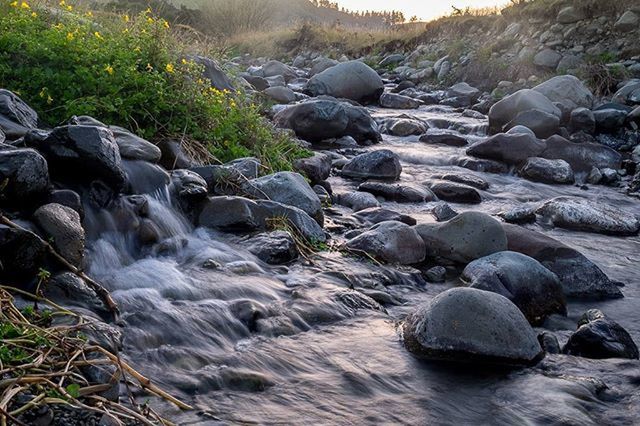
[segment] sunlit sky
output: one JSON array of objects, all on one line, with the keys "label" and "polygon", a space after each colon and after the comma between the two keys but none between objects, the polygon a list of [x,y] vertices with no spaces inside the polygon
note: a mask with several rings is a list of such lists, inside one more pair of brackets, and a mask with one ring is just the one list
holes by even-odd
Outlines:
[{"label": "sunlit sky", "polygon": [[380,11],[392,9],[401,10],[408,20],[411,16],[415,15],[424,20],[433,18],[448,14],[452,11],[451,6],[455,6],[459,8],[472,7],[481,7],[503,5],[509,2],[506,0],[333,0],[338,2],[339,5],[351,10],[375,10]]}]

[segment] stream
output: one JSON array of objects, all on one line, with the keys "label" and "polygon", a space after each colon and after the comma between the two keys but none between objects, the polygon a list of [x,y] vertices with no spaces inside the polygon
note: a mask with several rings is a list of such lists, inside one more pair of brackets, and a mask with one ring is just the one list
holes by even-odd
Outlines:
[{"label": "stream", "polygon": [[[515,370],[495,370],[481,366],[448,365],[417,360],[403,347],[398,325],[418,305],[460,283],[453,279],[441,284],[426,283],[414,269],[382,266],[331,250],[287,266],[267,266],[243,248],[242,237],[192,227],[172,205],[165,190],[147,196],[150,218],[160,229],[164,240],[150,249],[140,250],[118,224],[127,218],[105,212],[87,212],[86,225],[89,237],[88,272],[107,286],[122,309],[124,326],[123,357],[160,385],[197,408],[192,412],[180,412],[156,399],[151,399],[161,412],[179,424],[272,424],[541,425],[545,424],[572,425],[637,424],[640,418],[640,362],[620,359],[597,360],[550,354],[534,368]],[[450,203],[456,211],[476,210],[494,215],[517,206],[565,195],[603,201],[640,214],[640,203],[612,187],[592,186],[587,190],[571,185],[549,185],[527,181],[512,174],[502,175],[474,172],[453,165],[464,155],[464,148],[428,145],[413,137],[402,138],[385,135],[383,143],[363,150],[390,149],[400,156],[403,166],[402,183],[423,183],[444,172],[475,174],[490,183],[481,204],[473,206]],[[623,326],[640,344],[640,237],[616,237],[571,231],[531,224],[526,226],[541,231],[582,252],[613,279],[625,283],[623,299],[600,302],[570,302],[568,318],[554,317],[547,324],[563,344],[585,310],[596,307]],[[422,107],[409,114],[428,122],[432,128],[445,127],[461,132],[473,142],[486,135],[486,120],[463,117],[450,108]],[[426,202],[420,204],[385,202],[382,206],[414,217],[420,223],[435,221]],[[387,294],[386,312],[363,302],[351,288]],[[328,223],[350,219],[351,209],[334,205],[326,214]],[[334,175],[329,180],[335,192],[355,190],[357,183]],[[372,109],[375,118],[401,115],[403,111]],[[331,235],[339,244],[341,235]]]}]

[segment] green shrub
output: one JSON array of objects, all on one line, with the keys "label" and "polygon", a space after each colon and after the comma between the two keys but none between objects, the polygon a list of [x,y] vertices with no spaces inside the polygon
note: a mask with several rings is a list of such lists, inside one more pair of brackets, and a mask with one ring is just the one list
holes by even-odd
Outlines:
[{"label": "green shrub", "polygon": [[289,169],[292,160],[306,154],[290,138],[278,133],[261,116],[258,108],[242,93],[222,92],[210,87],[210,82],[202,78],[202,67],[185,58],[185,47],[173,34],[167,21],[156,18],[149,9],[136,17],[107,15],[97,18],[90,12],[78,12],[64,0],[53,6],[35,8],[24,2],[0,0],[0,85],[19,94],[40,113],[42,119],[49,125],[57,125],[76,115],[90,115],[104,122],[124,126],[147,138],[176,137],[189,142],[199,141],[221,162],[242,156],[257,155],[271,169]]}]

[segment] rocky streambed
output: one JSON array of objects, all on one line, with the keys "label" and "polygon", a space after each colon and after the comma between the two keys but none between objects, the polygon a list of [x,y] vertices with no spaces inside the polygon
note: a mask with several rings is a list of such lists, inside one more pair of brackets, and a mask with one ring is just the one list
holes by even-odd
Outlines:
[{"label": "rocky streambed", "polygon": [[[639,204],[634,194],[633,112],[613,105],[598,109],[592,95],[577,79],[566,77],[548,83],[551,89],[525,90],[497,102],[464,83],[442,92],[382,81],[375,72],[360,62],[347,62],[308,80],[308,71],[272,62],[249,69],[246,81],[289,104],[273,106],[274,123],[291,131],[317,153],[296,164],[297,171],[262,175],[259,160],[248,158],[217,166],[194,164],[171,142],[152,144],[123,129],[110,127],[89,117],[79,117],[51,131],[38,131],[36,113],[12,93],[2,91],[5,143],[0,146],[0,171],[4,182],[3,213],[51,241],[69,262],[82,267],[109,290],[121,309],[121,323],[111,325],[105,308],[81,279],[56,270],[47,288],[53,298],[100,321],[102,344],[115,349],[145,374],[197,408],[183,413],[153,398],[152,404],[180,424],[633,424],[640,414],[640,381],[637,342],[640,338]],[[41,246],[24,233],[1,226],[2,278],[24,283],[48,260]],[[601,140],[624,140],[625,149],[608,147]]]}]

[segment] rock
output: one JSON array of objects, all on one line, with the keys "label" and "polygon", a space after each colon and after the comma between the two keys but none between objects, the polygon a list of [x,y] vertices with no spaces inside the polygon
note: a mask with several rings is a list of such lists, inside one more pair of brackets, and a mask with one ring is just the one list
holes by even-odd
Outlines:
[{"label": "rock", "polygon": [[463,281],[473,288],[497,293],[511,300],[523,313],[529,322],[533,325],[540,325],[549,315],[556,314],[566,315],[566,303],[561,284],[557,276],[534,259],[520,253],[504,251],[471,262],[464,270],[461,277]]},{"label": "rock", "polygon": [[550,160],[537,157],[533,157],[526,160],[525,164],[519,169],[518,173],[523,177],[532,181],[553,184],[573,184],[575,180],[573,171],[568,163],[563,160]]},{"label": "rock", "polygon": [[46,160],[37,152],[31,149],[9,149],[0,151],[0,194],[0,200],[3,205],[11,204],[15,203],[21,205],[27,204],[42,196],[46,195],[50,185],[48,167]]},{"label": "rock", "polygon": [[509,134],[501,133],[475,144],[466,150],[467,154],[476,157],[500,161],[512,165],[518,165],[530,158],[540,156],[545,150],[545,144],[534,137],[526,134]]},{"label": "rock", "polygon": [[242,187],[243,191],[247,194],[258,199],[266,199],[301,209],[312,217],[321,225],[324,219],[320,200],[303,176],[297,173],[289,172],[279,172],[274,174],[265,176],[247,181]]},{"label": "rock", "polygon": [[628,112],[622,109],[608,108],[603,109],[598,109],[593,112],[594,117],[598,131],[608,133],[613,133],[624,127],[624,124],[627,118]]},{"label": "rock", "polygon": [[349,250],[360,252],[364,252],[387,263],[407,265],[419,263],[425,259],[425,244],[418,234],[415,229],[401,222],[387,221],[375,225],[367,231],[348,241],[346,245]]},{"label": "rock", "polygon": [[458,213],[452,209],[450,205],[445,202],[438,202],[434,207],[430,213],[435,217],[438,222],[445,222],[457,216]]},{"label": "rock", "polygon": [[439,199],[450,202],[466,204],[481,204],[482,198],[478,191],[474,188],[463,184],[451,182],[437,182],[430,185],[430,188]]},{"label": "rock", "polygon": [[464,147],[468,145],[467,141],[464,137],[450,133],[442,132],[437,133],[429,133],[425,134],[420,137],[420,141],[423,142],[433,144],[438,144],[456,147]]},{"label": "rock", "polygon": [[209,192],[207,181],[200,175],[194,171],[186,170],[176,170],[171,173],[171,183],[169,187],[169,190],[173,197],[178,199],[184,211],[190,211],[194,205],[205,200]]},{"label": "rock", "polygon": [[403,118],[392,120],[390,126],[388,123],[388,130],[391,135],[395,136],[404,137],[414,135],[419,135],[423,133],[427,130],[427,126],[420,121],[413,119]]},{"label": "rock", "polygon": [[42,289],[45,297],[65,306],[84,308],[101,315],[105,315],[109,313],[109,309],[104,304],[96,293],[86,284],[84,280],[72,273],[68,272],[64,272],[52,277]]},{"label": "rock", "polygon": [[270,87],[269,83],[265,78],[257,76],[247,75],[249,74],[245,74],[241,77],[247,81],[255,90],[259,91],[263,91],[268,88]]},{"label": "rock", "polygon": [[283,104],[287,104],[292,103],[296,101],[296,96],[293,90],[287,87],[280,86],[278,87],[270,87],[264,90],[263,93],[270,98],[275,101]]},{"label": "rock", "polygon": [[210,58],[196,55],[194,55],[189,58],[204,67],[203,73],[203,77],[210,81],[211,86],[221,91],[225,90],[234,91],[235,89],[230,79],[218,64],[216,61]]},{"label": "rock", "polygon": [[551,354],[560,354],[561,352],[560,346],[558,341],[556,337],[552,333],[544,331],[538,335],[538,340],[546,353]]},{"label": "rock", "polygon": [[640,16],[632,11],[626,11],[618,20],[614,25],[614,30],[621,32],[628,32],[636,30],[640,24]]},{"label": "rock", "polygon": [[11,284],[19,284],[33,280],[39,270],[45,263],[48,251],[46,245],[34,235],[24,230],[15,229],[0,225],[0,278]]},{"label": "rock", "polygon": [[298,171],[306,176],[310,180],[313,185],[324,181],[329,178],[331,172],[332,164],[331,158],[327,155],[322,153],[314,153],[314,155],[310,157],[296,160],[294,163],[294,168]]},{"label": "rock", "polygon": [[133,134],[125,129],[115,126],[110,126],[109,128],[113,134],[119,150],[121,158],[135,160],[147,161],[149,162],[156,163],[160,161],[162,153],[159,147]]},{"label": "rock", "polygon": [[298,137],[311,142],[320,142],[324,140],[350,136],[360,142],[371,140],[376,141],[381,139],[377,125],[368,112],[363,108],[355,107],[346,103],[326,99],[328,100],[314,100],[287,107],[275,115],[274,120],[279,127],[292,129]]},{"label": "rock", "polygon": [[561,159],[569,163],[574,172],[579,173],[590,172],[593,167],[619,169],[621,165],[622,158],[620,154],[611,148],[599,144],[589,143],[574,143],[567,140],[560,136],[555,135],[546,140],[546,148],[543,152],[536,156],[549,159]]},{"label": "rock", "polygon": [[445,79],[449,74],[451,72],[452,66],[451,61],[450,63],[448,60],[443,62],[441,66],[437,75],[438,80],[441,81]]},{"label": "rock", "polygon": [[69,179],[75,182],[79,181],[88,182],[95,180],[102,180],[113,189],[120,190],[126,185],[126,175],[122,165],[119,149],[113,134],[110,130],[98,127],[81,125],[71,125],[56,128],[43,139],[30,133],[25,137],[25,143],[37,149],[47,160],[53,178]]},{"label": "rock", "polygon": [[440,283],[445,282],[447,270],[441,266],[438,266],[431,268],[425,272],[425,276],[428,281],[432,283]]},{"label": "rock", "polygon": [[131,193],[138,194],[154,194],[163,193],[165,189],[170,183],[170,177],[166,170],[159,165],[143,161],[123,160],[122,165],[127,175],[128,182],[126,190]]},{"label": "rock", "polygon": [[436,178],[453,182],[459,183],[473,187],[477,189],[483,190],[487,190],[490,186],[488,182],[481,178],[477,176],[470,174],[449,173],[447,174],[434,176]]},{"label": "rock", "polygon": [[300,209],[272,201],[259,200],[255,201],[240,197],[222,197],[211,197],[204,203],[196,221],[197,225],[217,229],[228,232],[240,232],[244,233],[258,231],[268,231],[280,222],[287,220],[305,238],[310,241],[324,242],[326,237],[321,227],[306,213]]},{"label": "rock", "polygon": [[271,60],[264,64],[261,68],[262,77],[268,78],[281,76],[287,81],[294,79],[298,76],[297,75],[294,69],[287,65],[275,60]]},{"label": "rock", "polygon": [[474,171],[479,172],[500,174],[504,174],[509,172],[509,167],[503,163],[491,160],[470,158],[462,158],[458,161],[457,166],[465,168]]},{"label": "rock", "polygon": [[620,104],[624,104],[633,105],[640,104],[640,79],[633,79],[624,84],[613,96],[613,102]]},{"label": "rock", "polygon": [[537,110],[522,111],[511,121],[505,125],[504,129],[508,130],[514,127],[520,127],[520,126],[528,128],[538,137],[543,138],[548,138],[558,131],[560,124],[560,119],[552,114]]},{"label": "rock", "polygon": [[69,262],[77,267],[81,266],[84,258],[85,237],[85,233],[82,227],[79,214],[74,210],[68,207],[58,204],[47,204],[35,211],[33,218],[35,222],[45,235],[45,240],[51,238],[56,251]]},{"label": "rock", "polygon": [[290,233],[285,231],[275,231],[268,233],[260,234],[247,240],[248,245],[248,250],[257,257],[268,264],[277,265],[285,264],[295,260],[298,256],[298,251],[296,243]]},{"label": "rock", "polygon": [[586,65],[585,60],[579,56],[569,54],[565,54],[560,61],[555,71],[559,74],[565,74],[569,73],[571,74],[578,73],[580,69]]},{"label": "rock", "polygon": [[559,120],[562,115],[560,109],[556,106],[545,96],[537,91],[528,89],[524,89],[504,98],[492,106],[489,112],[489,119],[490,129],[492,133],[497,133],[508,130],[504,127],[521,113],[526,111],[535,110],[556,116]]},{"label": "rock", "polygon": [[564,294],[569,298],[592,299],[606,299],[623,297],[619,287],[613,282],[592,262],[579,252],[546,235],[516,225],[502,224],[508,238],[508,250],[522,253],[535,259],[558,276],[563,287]]},{"label": "rock", "polygon": [[70,190],[52,190],[47,199],[47,204],[53,203],[62,205],[70,208],[74,210],[79,213],[81,220],[84,216],[84,208],[79,194],[74,191]]},{"label": "rock", "polygon": [[419,101],[410,97],[392,93],[383,93],[380,97],[379,102],[380,106],[384,108],[397,109],[415,109],[419,108],[423,103]]},{"label": "rock", "polygon": [[405,58],[404,55],[400,54],[391,54],[382,59],[379,64],[380,67],[386,67],[399,64],[399,63],[403,62]]},{"label": "rock", "polygon": [[639,359],[639,353],[638,348],[630,335],[624,328],[614,321],[607,319],[605,315],[599,310],[593,309],[586,312],[579,321],[577,331],[570,336],[568,342],[563,348],[563,354],[595,359],[622,358],[631,359]]},{"label": "rock", "polygon": [[538,66],[555,70],[559,63],[562,58],[562,55],[556,51],[548,48],[541,51],[534,56],[533,63]]},{"label": "rock", "polygon": [[366,222],[374,224],[389,221],[401,222],[411,226],[416,225],[416,220],[409,216],[387,209],[379,207],[373,207],[361,210],[354,214],[354,217]]},{"label": "rock", "polygon": [[338,98],[342,98],[349,99],[360,102],[377,102],[384,90],[384,86],[381,78],[374,70],[362,62],[358,61],[349,61],[332,67],[312,77],[305,88],[305,92],[311,96],[329,95]]},{"label": "rock", "polygon": [[571,112],[569,125],[572,132],[576,133],[577,132],[583,131],[589,134],[595,133],[596,127],[596,122],[594,114],[590,109],[586,108],[576,108]]},{"label": "rock", "polygon": [[633,214],[616,207],[591,200],[566,197],[557,197],[542,204],[535,212],[551,222],[554,226],[581,231],[615,235],[636,235],[640,229],[640,220]]},{"label": "rock", "polygon": [[428,189],[420,185],[404,184],[391,184],[379,182],[365,182],[358,187],[359,191],[370,193],[378,197],[382,197],[388,201],[414,203],[427,202],[436,200],[436,196]]},{"label": "rock", "polygon": [[572,6],[568,6],[560,10],[557,17],[557,21],[562,24],[571,24],[585,19],[586,17],[582,10],[576,8]]},{"label": "rock", "polygon": [[542,94],[552,102],[556,102],[562,104],[565,110],[570,111],[580,107],[591,109],[593,106],[594,96],[588,88],[579,79],[572,75],[564,75],[554,77],[533,88],[533,90]]},{"label": "rock", "polygon": [[185,169],[192,168],[193,162],[189,156],[183,150],[180,142],[169,139],[163,139],[158,142],[157,146],[161,151],[161,156],[160,163],[166,170]]},{"label": "rock", "polygon": [[524,134],[529,135],[536,138],[536,134],[529,128],[523,125],[516,125],[512,127],[505,133],[510,134]]},{"label": "rock", "polygon": [[458,98],[465,99],[468,104],[472,104],[476,102],[480,95],[481,91],[465,82],[461,82],[451,86],[448,90],[448,97],[453,98]]},{"label": "rock", "polygon": [[499,294],[468,288],[454,288],[440,294],[408,317],[403,327],[404,343],[408,350],[420,357],[436,360],[520,366],[534,364],[544,355],[535,333],[523,315],[513,303]]},{"label": "rock", "polygon": [[349,192],[347,193],[342,193],[336,194],[334,198],[336,203],[350,208],[357,212],[367,209],[372,208],[376,208],[380,207],[380,204],[374,195],[370,193],[366,192]]},{"label": "rock", "polygon": [[20,98],[14,93],[4,89],[0,89],[0,129],[9,140],[16,140],[23,136],[29,131],[37,128],[39,119],[37,113],[31,108]]},{"label": "rock", "polygon": [[341,174],[347,177],[358,179],[398,180],[402,171],[398,155],[389,150],[378,150],[356,156],[347,163],[342,169]]},{"label": "rock", "polygon": [[421,224],[416,226],[417,231],[423,239],[427,247],[427,256],[432,257],[440,257],[464,264],[500,251],[507,251],[507,240],[506,235],[501,225],[497,220],[486,214],[478,212],[465,212],[456,216],[447,222],[435,224]]},{"label": "rock", "polygon": [[596,185],[600,183],[603,179],[603,175],[599,168],[593,167],[589,173],[586,181],[591,184]]},{"label": "rock", "polygon": [[393,89],[392,88],[392,93],[400,93],[407,89],[412,89],[416,87],[416,85],[413,81],[406,80],[401,82]]},{"label": "rock", "polygon": [[312,77],[330,68],[339,64],[339,62],[335,60],[327,58],[319,58],[315,60],[312,67],[308,76]]}]

